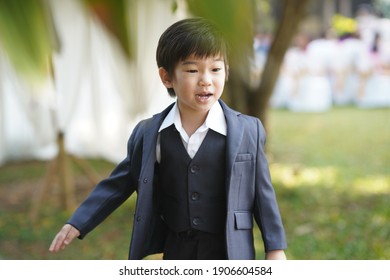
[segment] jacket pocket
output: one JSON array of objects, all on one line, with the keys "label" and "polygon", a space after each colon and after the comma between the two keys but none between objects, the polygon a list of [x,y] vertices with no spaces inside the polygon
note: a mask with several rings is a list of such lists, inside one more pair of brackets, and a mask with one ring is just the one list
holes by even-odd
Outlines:
[{"label": "jacket pocket", "polygon": [[237,154],[235,161],[236,162],[251,161],[253,157],[252,158],[252,154],[248,153],[240,153],[242,154]]},{"label": "jacket pocket", "polygon": [[246,212],[236,212],[234,213],[235,223],[235,228],[240,230],[243,229],[252,229],[253,227],[253,222],[252,213],[250,212],[244,211]]}]

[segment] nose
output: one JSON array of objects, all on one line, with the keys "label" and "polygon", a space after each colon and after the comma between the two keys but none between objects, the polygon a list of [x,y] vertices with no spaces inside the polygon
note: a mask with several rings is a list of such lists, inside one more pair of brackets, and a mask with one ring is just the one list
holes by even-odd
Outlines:
[{"label": "nose", "polygon": [[206,72],[207,73],[203,73],[203,75],[201,75],[199,82],[200,86],[207,87],[205,86],[210,86],[212,83],[211,76],[210,74]]}]

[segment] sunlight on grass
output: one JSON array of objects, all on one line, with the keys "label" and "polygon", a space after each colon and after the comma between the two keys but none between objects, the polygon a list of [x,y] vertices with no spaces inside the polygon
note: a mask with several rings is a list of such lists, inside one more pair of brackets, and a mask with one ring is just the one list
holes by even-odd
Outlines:
[{"label": "sunlight on grass", "polygon": [[362,174],[362,177],[357,177],[346,185],[346,180],[340,176],[340,173],[336,167],[326,166],[328,167],[307,167],[299,165],[274,163],[269,165],[274,184],[283,185],[285,188],[294,189],[302,187],[319,187],[334,188],[335,190],[342,191],[348,190],[349,193],[356,196],[371,195],[390,194],[390,176],[382,175],[371,175],[369,176]]},{"label": "sunlight on grass", "polygon": [[299,187],[303,185],[308,186],[325,185],[329,186],[335,184],[337,176],[337,169],[333,167],[306,167],[293,165],[283,164],[275,164],[270,164],[270,172],[271,172],[273,181],[282,185],[289,188],[294,188]]},{"label": "sunlight on grass", "polygon": [[358,178],[353,182],[353,187],[355,191],[359,192],[359,194],[386,194],[390,195],[390,176],[372,176],[368,177]]},{"label": "sunlight on grass", "polygon": [[[298,188],[303,186],[330,187],[334,187],[341,190],[342,187],[340,182],[342,179],[336,167],[307,167],[295,165],[274,163],[270,165],[270,170],[273,182],[277,184],[280,184],[287,188]],[[376,194],[390,194],[390,176],[380,175],[375,176],[357,177],[348,187],[349,192],[353,192],[355,195]]]}]

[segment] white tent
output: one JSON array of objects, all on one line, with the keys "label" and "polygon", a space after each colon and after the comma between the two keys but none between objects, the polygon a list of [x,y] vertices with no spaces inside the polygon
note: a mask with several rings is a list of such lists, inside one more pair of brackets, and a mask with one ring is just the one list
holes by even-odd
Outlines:
[{"label": "white tent", "polygon": [[168,26],[181,17],[178,13],[172,14],[169,0],[159,0],[139,1],[128,11],[133,25],[131,31],[136,33],[137,42],[136,57],[133,61],[128,61],[116,41],[97,20],[88,15],[78,0],[51,0],[55,24],[61,44],[61,50],[53,58],[55,79],[48,78],[46,84],[38,88],[29,84],[15,72],[8,61],[5,53],[0,51],[0,164],[13,160],[38,159],[51,159],[57,154],[56,137],[59,130],[65,133],[65,146],[67,151],[72,154],[85,157],[101,157],[116,163],[125,156],[127,140],[134,125],[141,119],[160,111],[173,101],[168,95],[159,78],[155,58],[155,52],[159,36]]}]

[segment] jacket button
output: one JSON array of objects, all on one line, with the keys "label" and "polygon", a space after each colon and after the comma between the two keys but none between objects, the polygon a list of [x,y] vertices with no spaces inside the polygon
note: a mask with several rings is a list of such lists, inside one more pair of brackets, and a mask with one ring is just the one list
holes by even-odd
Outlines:
[{"label": "jacket button", "polygon": [[148,183],[148,179],[146,178],[144,178],[143,181],[144,184]]},{"label": "jacket button", "polygon": [[136,219],[137,222],[141,221],[141,216],[137,216]]},{"label": "jacket button", "polygon": [[192,223],[196,226],[200,225],[201,221],[200,218],[196,217],[194,219],[193,217]]},{"label": "jacket button", "polygon": [[191,200],[195,201],[199,199],[199,195],[200,197],[199,193],[195,192],[194,191],[191,195]]},{"label": "jacket button", "polygon": [[196,165],[192,165],[190,168],[190,172],[194,174],[198,172],[200,169],[200,167]]}]

